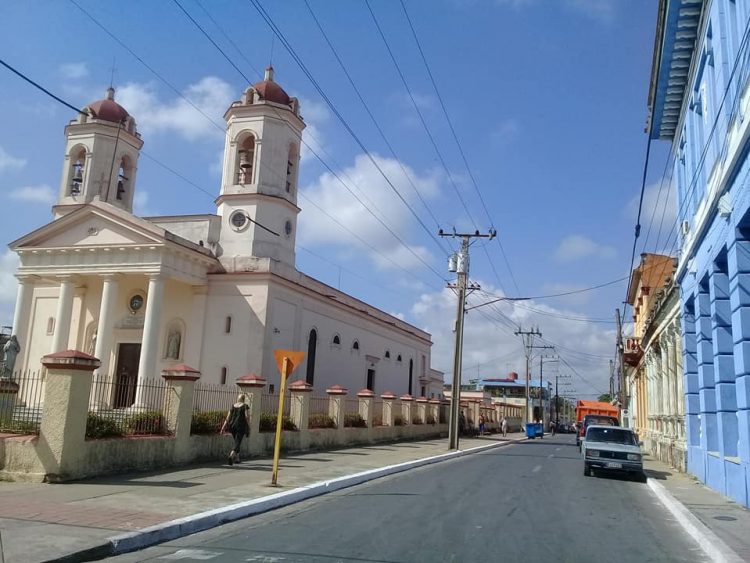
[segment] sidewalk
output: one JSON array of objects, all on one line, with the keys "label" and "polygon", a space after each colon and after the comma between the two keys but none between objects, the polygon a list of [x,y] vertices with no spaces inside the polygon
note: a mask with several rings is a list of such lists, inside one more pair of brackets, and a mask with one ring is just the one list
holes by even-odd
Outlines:
[{"label": "sidewalk", "polygon": [[661,486],[720,540],[724,542],[741,560],[750,561],[750,511],[745,508],[704,485],[690,475],[680,473],[648,455],[644,455],[644,466],[649,477],[657,486]]},{"label": "sidewalk", "polygon": [[[253,459],[231,467],[220,462],[162,471],[119,475],[63,484],[40,484],[0,482],[0,538],[6,563],[37,562],[46,561],[104,544],[111,537],[212,510],[347,475],[448,453],[447,439],[382,444],[331,451],[314,452],[282,458],[279,475],[280,488],[270,487],[271,459]],[[499,445],[526,438],[523,434],[510,434],[506,440],[496,435],[461,440],[461,450],[492,444]]]}]

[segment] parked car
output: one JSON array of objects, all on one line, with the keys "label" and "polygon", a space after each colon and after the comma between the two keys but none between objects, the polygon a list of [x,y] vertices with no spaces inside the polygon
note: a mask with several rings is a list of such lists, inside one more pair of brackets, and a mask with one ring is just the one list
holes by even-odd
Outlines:
[{"label": "parked car", "polygon": [[609,425],[589,425],[582,446],[584,465],[584,476],[592,476],[592,468],[627,472],[643,483],[647,478],[643,470],[642,454],[637,436],[633,430]]},{"label": "parked car", "polygon": [[588,426],[593,425],[591,424],[604,425],[619,426],[619,422],[617,418],[611,416],[601,415],[585,415],[578,428],[578,431],[576,435],[576,444],[580,450],[581,442],[585,436]]}]

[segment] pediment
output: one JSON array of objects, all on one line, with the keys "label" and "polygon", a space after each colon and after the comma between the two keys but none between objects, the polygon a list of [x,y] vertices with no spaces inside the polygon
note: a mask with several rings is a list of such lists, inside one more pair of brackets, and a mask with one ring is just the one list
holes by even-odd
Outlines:
[{"label": "pediment", "polygon": [[94,206],[87,206],[54,221],[15,241],[10,245],[12,249],[35,248],[71,248],[78,247],[156,244],[164,244],[164,230],[154,226],[142,225],[143,220],[134,217],[132,221],[106,212]]}]

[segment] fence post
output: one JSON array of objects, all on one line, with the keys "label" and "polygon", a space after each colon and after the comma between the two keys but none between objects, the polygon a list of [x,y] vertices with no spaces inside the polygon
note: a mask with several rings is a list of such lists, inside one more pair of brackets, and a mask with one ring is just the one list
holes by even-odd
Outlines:
[{"label": "fence post", "polygon": [[373,406],[374,392],[369,389],[362,389],[357,394],[359,402],[359,413],[365,421],[368,429],[372,429],[373,419]]},{"label": "fence post", "polygon": [[313,387],[304,380],[296,380],[289,385],[290,395],[290,410],[291,418],[298,430],[299,438],[299,449],[304,450],[309,448],[310,437],[309,434],[309,420],[310,400]]},{"label": "fence post", "polygon": [[422,424],[426,424],[426,413],[428,400],[425,396],[421,396],[416,398],[416,417]]},{"label": "fence post", "polygon": [[380,396],[383,401],[383,405],[382,422],[384,426],[391,427],[395,425],[394,422],[395,415],[394,410],[394,402],[397,397],[392,391],[387,391]]},{"label": "fence post", "polygon": [[86,475],[86,458],[85,435],[93,371],[100,366],[99,359],[79,351],[66,350],[44,356],[41,362],[47,370],[47,377],[44,396],[44,408],[41,420],[37,452],[45,474],[45,480],[51,482],[78,478]]},{"label": "fence post", "polygon": [[402,405],[402,414],[404,425],[411,425],[412,423],[411,413],[412,409],[412,403],[414,400],[412,396],[408,394],[404,394],[400,398]]},{"label": "fence post", "polygon": [[236,384],[247,397],[247,403],[250,407],[250,436],[247,442],[247,452],[259,454],[265,453],[263,438],[259,433],[262,398],[262,394],[266,386],[266,379],[255,374],[249,374],[240,377],[236,380]]},{"label": "fence post", "polygon": [[183,461],[190,458],[190,439],[195,387],[195,383],[200,377],[200,371],[185,364],[179,364],[170,368],[162,370],[161,375],[167,384],[164,406],[164,414],[168,431],[174,435],[175,443],[174,457],[176,461]]},{"label": "fence post", "polygon": [[336,425],[337,433],[337,440],[339,443],[343,443],[344,431],[344,400],[347,394],[348,390],[338,385],[334,385],[325,391],[329,396],[329,415],[333,420]]},{"label": "fence post", "polygon": [[439,415],[440,399],[431,399],[428,401],[429,405],[428,410],[435,424],[439,424]]},{"label": "fence post", "polygon": [[19,385],[14,381],[10,379],[0,378],[0,418],[4,418],[6,416],[11,419],[16,405],[19,389]]}]

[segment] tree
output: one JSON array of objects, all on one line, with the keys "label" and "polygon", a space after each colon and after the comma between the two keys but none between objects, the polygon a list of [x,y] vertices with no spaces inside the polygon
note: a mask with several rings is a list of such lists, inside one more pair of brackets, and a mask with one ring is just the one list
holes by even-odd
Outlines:
[{"label": "tree", "polygon": [[611,403],[612,399],[611,395],[608,393],[604,393],[606,394],[603,394],[598,397],[598,401],[603,402]]}]

